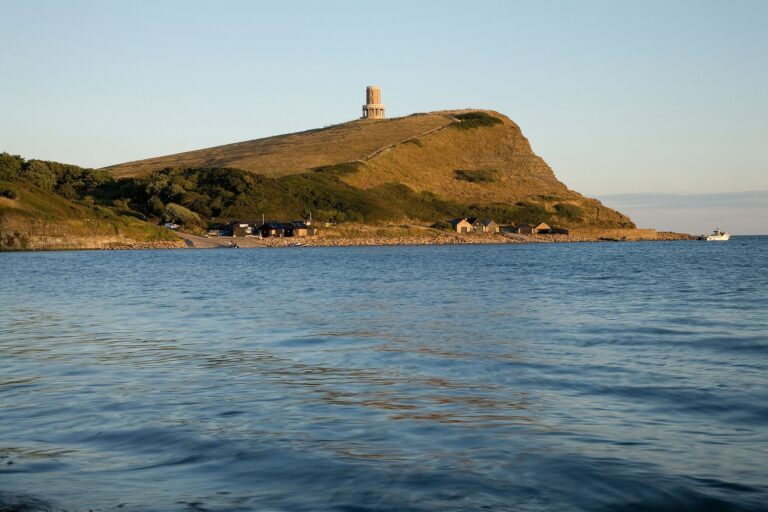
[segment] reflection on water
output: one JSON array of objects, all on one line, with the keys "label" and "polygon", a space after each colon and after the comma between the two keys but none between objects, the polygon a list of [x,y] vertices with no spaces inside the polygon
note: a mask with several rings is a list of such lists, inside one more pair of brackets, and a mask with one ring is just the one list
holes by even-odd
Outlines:
[{"label": "reflection on water", "polygon": [[658,243],[483,247],[408,247],[287,250],[0,254],[0,407],[0,510],[283,510],[288,511],[571,510],[766,510],[768,462],[768,379],[768,239],[738,237],[728,244]]}]

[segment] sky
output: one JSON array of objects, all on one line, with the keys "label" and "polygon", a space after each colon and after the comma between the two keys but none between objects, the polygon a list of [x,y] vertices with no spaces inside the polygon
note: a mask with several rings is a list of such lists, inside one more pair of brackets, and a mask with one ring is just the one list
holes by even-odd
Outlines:
[{"label": "sky", "polygon": [[379,84],[389,117],[434,110],[471,107],[497,110],[518,122],[534,149],[569,187],[589,196],[729,193],[768,190],[768,1],[513,1],[290,1],[98,0],[88,1],[0,0],[0,151],[93,167],[324,126],[359,117],[366,84]]}]

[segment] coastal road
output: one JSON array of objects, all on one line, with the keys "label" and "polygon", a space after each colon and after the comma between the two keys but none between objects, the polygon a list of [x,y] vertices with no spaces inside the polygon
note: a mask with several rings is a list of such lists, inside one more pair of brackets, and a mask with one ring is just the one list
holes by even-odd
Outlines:
[{"label": "coastal road", "polygon": [[257,238],[247,237],[236,237],[238,238],[220,236],[214,237],[204,237],[182,232],[177,232],[178,236],[183,239],[189,248],[227,248],[230,242],[235,241],[240,248],[245,248],[266,247],[264,241]]}]

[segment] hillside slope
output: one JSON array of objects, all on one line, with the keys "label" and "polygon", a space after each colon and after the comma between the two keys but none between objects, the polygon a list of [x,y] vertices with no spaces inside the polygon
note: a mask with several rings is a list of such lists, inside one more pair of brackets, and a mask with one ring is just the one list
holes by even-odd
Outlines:
[{"label": "hillside slope", "polygon": [[[319,168],[347,164],[345,172],[337,173],[338,181],[351,187],[345,194],[356,190],[367,194],[365,199],[381,205],[387,211],[377,215],[371,210],[364,218],[412,219],[423,220],[430,215],[423,207],[424,202],[444,201],[438,209],[430,207],[429,212],[488,215],[505,222],[538,220],[554,223],[561,227],[608,227],[633,228],[634,224],[628,217],[572,190],[559,181],[545,161],[534,153],[518,125],[498,112],[486,110],[451,110],[378,121],[358,120],[322,129],[278,136],[116,165],[105,169],[117,177],[143,176],[163,168],[200,169],[227,167],[282,181],[288,200],[301,198],[290,190],[299,183],[293,176],[314,174]],[[310,210],[318,206],[306,203],[303,211],[298,204],[290,208],[291,213]],[[418,209],[426,213],[414,217],[413,200],[420,202]],[[282,214],[284,209],[275,203],[270,209]],[[268,202],[262,201],[257,208],[265,208]],[[332,192],[325,203],[333,203]],[[271,196],[266,188],[262,195]],[[313,199],[310,189],[307,198]]]},{"label": "hillside slope", "polygon": [[0,198],[0,250],[98,249],[120,247],[183,247],[183,243],[170,231],[128,215],[122,215],[113,209],[95,205],[87,205],[68,200],[53,192],[25,183],[0,180],[0,189],[4,193]]},{"label": "hillside slope", "polygon": [[357,120],[324,128],[231,144],[115,165],[106,168],[116,177],[129,177],[166,167],[221,167],[236,168],[273,177],[278,177],[303,172],[313,168],[360,159],[382,147],[448,124],[453,121],[447,116],[439,114],[425,114],[378,121]]}]

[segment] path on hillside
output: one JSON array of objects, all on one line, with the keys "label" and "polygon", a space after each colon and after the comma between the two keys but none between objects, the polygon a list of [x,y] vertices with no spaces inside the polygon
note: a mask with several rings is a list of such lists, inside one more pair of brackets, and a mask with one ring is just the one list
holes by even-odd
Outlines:
[{"label": "path on hillside", "polygon": [[451,120],[448,124],[427,130],[418,134],[410,136],[397,142],[385,145],[377,149],[357,161],[366,162],[382,153],[386,152],[401,144],[424,137],[430,134],[440,131],[457,123],[461,122],[461,120],[453,116],[446,114],[442,114],[447,118]]}]

